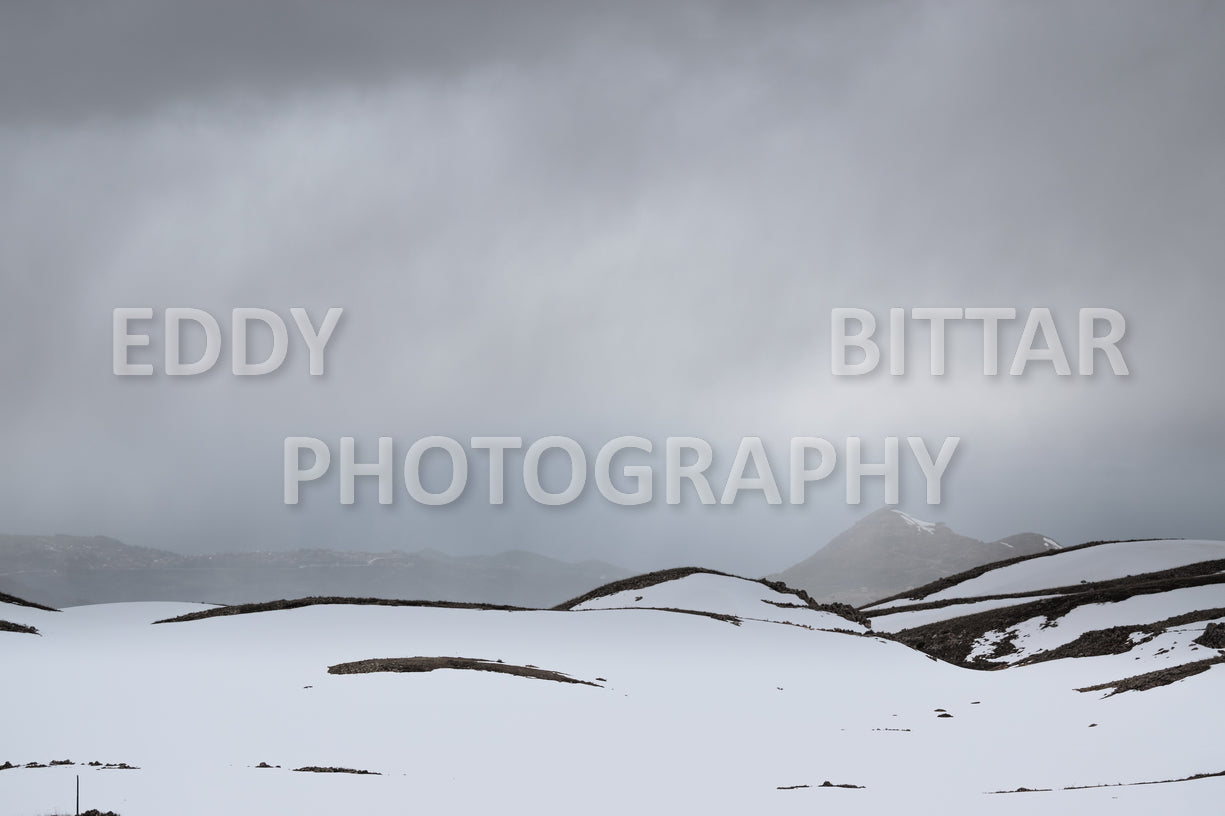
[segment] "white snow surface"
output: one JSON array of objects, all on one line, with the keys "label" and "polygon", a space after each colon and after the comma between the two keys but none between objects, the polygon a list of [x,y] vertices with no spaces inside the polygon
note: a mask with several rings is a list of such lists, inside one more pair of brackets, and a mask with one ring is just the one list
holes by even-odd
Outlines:
[{"label": "white snow surface", "polygon": [[591,600],[577,606],[575,610],[634,608],[677,609],[731,615],[742,618],[795,624],[824,629],[844,629],[859,632],[867,631],[864,626],[832,613],[808,608],[797,595],[777,591],[757,581],[705,573],[696,573],[685,577],[637,590],[627,590]]},{"label": "white snow surface", "polygon": [[[1225,779],[1074,791],[992,795],[990,791],[1159,780],[1225,770],[1219,748],[1221,667],[1163,688],[1104,699],[1072,689],[1146,670],[1146,661],[1063,661],[991,673],[959,669],[881,638],[747,620],[739,626],[705,617],[646,609],[520,612],[332,605],[153,626],[150,621],[203,607],[183,604],[146,603],[77,607],[31,620],[43,636],[0,632],[0,693],[6,703],[0,739],[0,764],[71,759],[74,767],[0,770],[0,813],[11,816],[72,812],[74,776],[81,775],[82,807],[117,811],[121,816],[509,812],[607,814],[679,812],[893,814],[911,810],[947,814],[1219,813]],[[445,655],[531,664],[599,684],[573,685],[484,672],[446,670],[413,674],[330,675],[328,665],[367,658]],[[376,770],[381,776],[294,773],[303,764]],[[140,770],[100,770],[81,765],[92,760],[138,766]],[[730,606],[711,611],[735,614],[742,589],[727,588]],[[866,786],[860,790],[820,788],[824,780]],[[661,589],[661,596],[699,591],[687,587]]]},{"label": "white snow surface", "polygon": [[1034,591],[1077,584],[1083,581],[1093,582],[1164,570],[1211,560],[1225,559],[1225,542],[1204,540],[1153,540],[1149,541],[1107,543],[1081,549],[1061,550],[1053,555],[1034,558],[990,571],[924,598],[923,602],[957,598],[968,598],[1010,593]]},{"label": "white snow surface", "polygon": [[[1225,608],[1225,583],[1179,589],[1160,593],[1134,596],[1118,602],[1085,604],[1056,619],[1034,618],[1012,627],[1007,631],[1017,632],[1016,651],[1001,657],[996,662],[1014,663],[1071,642],[1088,632],[1118,626],[1151,624],[1203,609]],[[1182,628],[1194,633],[1183,639],[1188,642],[1201,634],[1207,622],[1197,621]],[[1184,656],[1187,660],[1204,659],[1212,650],[1189,648]],[[993,642],[1003,634],[995,631],[986,637]]]}]

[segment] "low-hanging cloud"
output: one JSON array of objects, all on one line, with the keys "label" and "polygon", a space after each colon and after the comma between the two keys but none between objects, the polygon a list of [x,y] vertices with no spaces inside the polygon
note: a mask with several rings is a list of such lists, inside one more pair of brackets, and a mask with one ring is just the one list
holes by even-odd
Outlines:
[{"label": "low-hanging cloud", "polygon": [[[107,533],[137,544],[198,551],[318,546],[493,551],[517,547],[644,568],[691,561],[758,574],[798,561],[882,498],[870,487],[863,508],[848,507],[832,483],[803,507],[611,508],[587,500],[565,509],[540,508],[522,497],[498,509],[467,500],[449,508],[338,506],[334,494],[292,509],[281,504],[281,442],[286,435],[355,436],[370,451],[378,437],[568,434],[594,446],[621,434],[706,436],[730,459],[741,436],[762,435],[775,452],[791,437],[962,436],[941,507],[925,507],[921,487],[905,493],[903,506],[985,539],[1034,528],[1068,542],[1111,536],[1220,536],[1222,366],[1218,337],[1225,179],[1223,12],[1209,4],[1088,3],[1056,8],[1002,4],[765,4],[753,12],[707,3],[592,11],[548,4],[451,6],[218,4],[170,11],[135,1],[72,11],[24,5],[0,12],[6,104],[0,114],[5,321],[2,333],[5,527],[15,532]],[[924,373],[925,330],[913,329],[907,377],[833,378],[829,366],[829,312],[844,305],[874,310],[935,306],[1049,307],[1069,340],[1081,306],[1111,306],[1126,315],[1129,377],[1060,378],[1039,365],[1022,377],[983,377],[978,335],[954,329],[944,379]],[[111,309],[134,305],[202,307],[225,319],[234,306],[346,308],[323,379],[307,377],[301,353],[274,376],[241,381],[220,370],[194,378],[116,378],[110,370]],[[1019,324],[1002,331],[1001,349],[1017,342]]]}]

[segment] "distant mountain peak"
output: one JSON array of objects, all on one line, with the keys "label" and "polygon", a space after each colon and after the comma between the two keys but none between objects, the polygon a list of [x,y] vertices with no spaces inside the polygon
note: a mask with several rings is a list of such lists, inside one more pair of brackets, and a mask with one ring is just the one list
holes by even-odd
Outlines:
[{"label": "distant mountain peak", "polygon": [[941,522],[925,521],[896,508],[885,507],[868,514],[807,559],[772,577],[807,591],[819,602],[838,601],[861,605],[977,566],[1017,556],[1060,549],[1060,544],[1038,533],[1022,533],[989,543],[959,534]]}]

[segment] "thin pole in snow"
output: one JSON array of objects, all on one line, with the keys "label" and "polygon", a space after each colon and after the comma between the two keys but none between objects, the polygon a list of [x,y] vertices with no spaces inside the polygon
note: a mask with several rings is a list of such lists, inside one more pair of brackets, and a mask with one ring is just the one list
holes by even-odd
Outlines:
[{"label": "thin pole in snow", "polygon": [[80,779],[79,774],[76,777],[76,812],[77,816],[80,816]]}]

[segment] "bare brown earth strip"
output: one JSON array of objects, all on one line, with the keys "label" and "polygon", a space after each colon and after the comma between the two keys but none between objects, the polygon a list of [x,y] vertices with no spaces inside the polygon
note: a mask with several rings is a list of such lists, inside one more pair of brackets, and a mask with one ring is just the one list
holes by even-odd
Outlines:
[{"label": "bare brown earth strip", "polygon": [[398,658],[371,659],[334,665],[328,668],[329,674],[355,674],[381,672],[428,672],[440,669],[474,670],[508,674],[536,679],[601,687],[598,683],[576,679],[562,673],[530,666],[523,666],[479,659],[456,657],[410,657]]},{"label": "bare brown earth strip", "polygon": [[51,607],[24,600],[20,598],[0,592],[0,603],[5,603],[52,612],[61,611]]},{"label": "bare brown earth strip", "polygon": [[317,605],[360,605],[489,610],[500,611],[532,611],[525,607],[464,602],[408,600],[322,596],[313,596],[305,598],[223,606],[204,610],[154,622],[162,623],[186,622],[226,616],[295,609]]},{"label": "bare brown earth strip", "polygon": [[38,635],[39,633],[35,627],[18,624],[2,620],[0,620],[0,631],[19,633],[33,634]]},{"label": "bare brown earth strip", "polygon": [[1180,680],[1200,674],[1210,669],[1213,665],[1225,663],[1225,654],[1214,658],[1183,664],[1114,681],[1076,689],[1080,692],[1087,692],[1113,689],[1108,697],[1130,691],[1143,691],[1171,684]]}]

